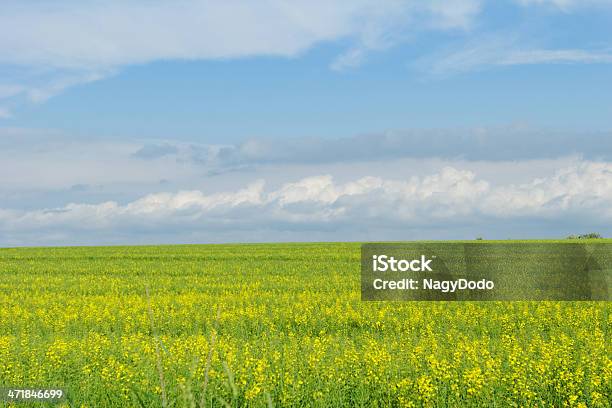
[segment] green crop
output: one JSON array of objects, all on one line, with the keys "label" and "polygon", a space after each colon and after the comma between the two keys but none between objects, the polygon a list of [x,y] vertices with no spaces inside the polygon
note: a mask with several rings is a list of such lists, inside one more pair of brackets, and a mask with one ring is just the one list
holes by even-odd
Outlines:
[{"label": "green crop", "polygon": [[359,243],[287,244],[0,249],[0,387],[25,388],[62,388],[67,398],[60,404],[78,407],[163,406],[385,406],[610,406],[612,367],[609,325],[612,318],[610,302],[361,302],[360,297],[360,258]]}]

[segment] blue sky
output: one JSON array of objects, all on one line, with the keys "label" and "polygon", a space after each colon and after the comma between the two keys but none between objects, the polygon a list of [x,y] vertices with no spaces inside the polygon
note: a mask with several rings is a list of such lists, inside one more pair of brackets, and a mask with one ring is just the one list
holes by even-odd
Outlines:
[{"label": "blue sky", "polygon": [[486,126],[507,123],[526,123],[543,127],[585,129],[610,129],[612,125],[610,65],[605,64],[541,66],[537,65],[505,67],[454,75],[450,78],[432,79],[400,62],[395,64],[381,56],[365,66],[345,72],[329,70],[330,51],[326,50],[289,60],[275,58],[217,62],[159,62],[129,68],[110,78],[70,89],[42,104],[25,107],[7,125],[45,127],[86,134],[186,139],[204,142],[234,141],[253,136],[263,137],[310,136],[335,137],[388,129]]},{"label": "blue sky", "polygon": [[267,1],[255,3],[242,1],[58,1],[53,3],[7,0],[0,7],[0,173],[0,245],[47,245],[124,243],[443,238],[557,236],[589,229],[612,233],[610,207],[612,196],[612,0],[406,1]]},{"label": "blue sky", "polygon": [[[29,79],[44,88],[42,81],[74,76],[75,86],[58,87],[58,94],[43,102],[29,103],[23,95],[4,101],[4,109],[13,117],[3,120],[6,126],[62,129],[68,132],[131,137],[135,135],[217,142],[255,136],[343,136],[386,129],[476,126],[523,122],[538,126],[584,129],[611,129],[612,113],[610,70],[612,48],[606,40],[612,36],[612,14],[607,3],[567,2],[522,5],[511,2],[465,2],[479,9],[469,14],[469,21],[448,28],[406,27],[388,29],[401,32],[392,40],[374,40],[385,44],[366,51],[356,66],[335,68],[338,58],[359,46],[359,32],[310,44],[290,55],[248,55],[222,59],[202,57],[188,60],[153,55],[138,63],[96,61],[100,67],[48,68],[48,64],[60,65],[63,61],[41,61],[26,67],[33,70],[56,70],[55,74],[34,74],[25,79],[23,66],[6,63],[8,85],[26,86]],[[516,53],[533,53],[520,63],[495,66],[500,61]],[[80,77],[100,75],[101,80],[79,84]],[[565,52],[572,55],[554,58],[552,52]],[[462,53],[466,55],[453,64],[452,57]],[[77,58],[70,52],[65,58]]]}]

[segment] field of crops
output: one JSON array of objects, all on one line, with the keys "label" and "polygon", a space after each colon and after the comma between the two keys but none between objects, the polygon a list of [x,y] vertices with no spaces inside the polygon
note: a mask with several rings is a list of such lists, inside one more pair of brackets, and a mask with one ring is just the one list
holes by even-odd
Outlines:
[{"label": "field of crops", "polygon": [[364,302],[360,301],[359,244],[236,245],[28,249],[0,249],[0,387],[35,388],[64,388],[67,394],[66,405],[98,407],[113,406],[308,406],[609,406],[612,391],[611,308],[610,302]]}]

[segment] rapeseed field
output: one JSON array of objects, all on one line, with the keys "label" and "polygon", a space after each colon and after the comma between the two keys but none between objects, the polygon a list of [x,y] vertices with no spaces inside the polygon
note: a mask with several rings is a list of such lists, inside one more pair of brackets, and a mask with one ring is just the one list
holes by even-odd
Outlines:
[{"label": "rapeseed field", "polygon": [[57,406],[91,407],[154,406],[183,407],[210,406],[415,407],[503,406],[610,407],[612,394],[611,309],[610,302],[361,302],[360,291],[360,245],[355,243],[328,244],[281,244],[11,249],[0,249],[0,387],[65,389],[66,398]]}]

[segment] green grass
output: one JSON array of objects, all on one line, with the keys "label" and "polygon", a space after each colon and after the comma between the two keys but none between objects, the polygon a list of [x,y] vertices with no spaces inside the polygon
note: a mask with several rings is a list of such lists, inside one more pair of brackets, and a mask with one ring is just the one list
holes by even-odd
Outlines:
[{"label": "green grass", "polygon": [[610,406],[612,371],[609,325],[612,309],[609,302],[360,302],[360,255],[358,243],[289,244],[0,249],[0,386],[23,388],[61,387],[67,390],[67,406],[162,406],[165,397],[168,406],[269,406],[564,406]]}]

